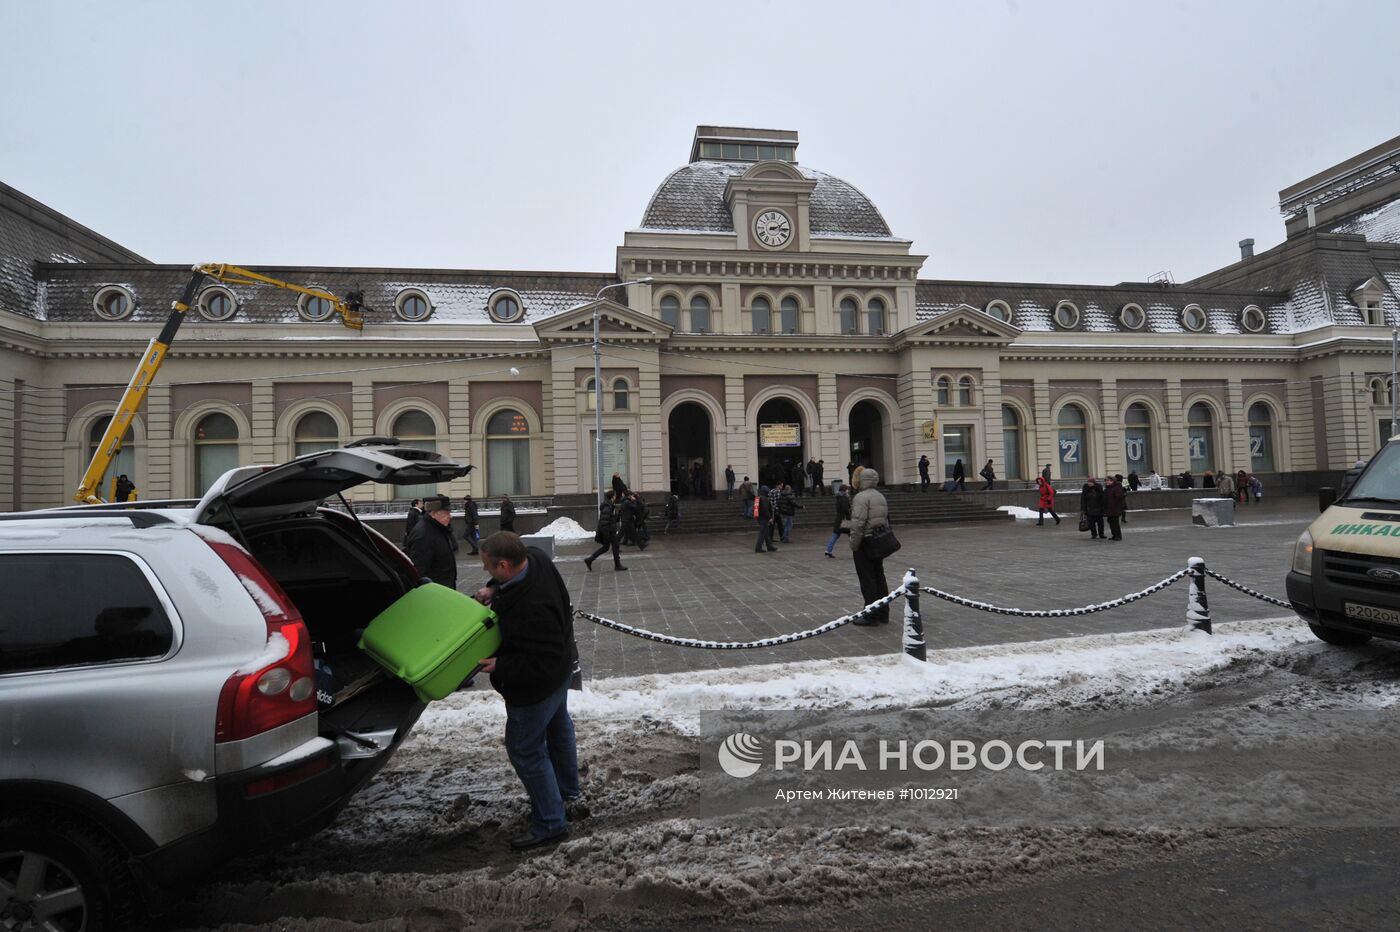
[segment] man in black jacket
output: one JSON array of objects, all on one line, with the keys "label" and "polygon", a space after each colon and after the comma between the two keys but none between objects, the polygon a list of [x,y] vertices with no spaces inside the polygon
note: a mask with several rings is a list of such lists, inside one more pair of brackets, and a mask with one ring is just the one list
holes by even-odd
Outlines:
[{"label": "man in black jacket", "polygon": [[457,568],[455,560],[455,543],[451,529],[451,502],[446,496],[435,496],[424,500],[427,515],[415,523],[406,542],[407,553],[421,575],[439,584],[455,589],[457,582]]},{"label": "man in black jacket", "polygon": [[464,539],[468,541],[472,548],[469,555],[477,555],[479,551],[480,536],[479,525],[479,507],[469,493],[464,499],[463,505],[464,511],[464,522],[466,526],[464,533]]},{"label": "man in black jacket", "polygon": [[569,593],[555,566],[539,548],[526,548],[513,532],[496,532],[481,543],[481,564],[493,581],[475,593],[478,599],[490,605],[500,620],[501,645],[494,657],[483,661],[482,667],[506,703],[505,745],[510,760],[531,801],[531,830],[511,840],[511,847],[522,850],[556,842],[569,835],[564,802],[581,797],[574,727],[566,704],[572,670],[571,650],[573,631]]},{"label": "man in black jacket", "polygon": [[584,560],[587,568],[591,573],[592,563],[611,548],[615,571],[625,571],[629,569],[621,564],[619,548],[620,540],[621,494],[607,495],[599,507],[599,516],[594,539],[600,546],[596,551]]},{"label": "man in black jacket", "polygon": [[514,523],[516,515],[516,510],[508,495],[503,495],[500,503],[499,510],[500,530],[514,532]]},{"label": "man in black jacket", "polygon": [[758,534],[755,547],[755,552],[772,552],[778,550],[773,545],[771,540],[773,511],[772,500],[770,496],[770,489],[766,486],[760,486],[755,498],[758,504],[758,509],[756,521],[758,528]]},{"label": "man in black jacket", "polygon": [[415,498],[411,503],[410,507],[406,514],[403,540],[405,545],[414,528],[419,522],[423,516],[422,504],[422,499]]}]

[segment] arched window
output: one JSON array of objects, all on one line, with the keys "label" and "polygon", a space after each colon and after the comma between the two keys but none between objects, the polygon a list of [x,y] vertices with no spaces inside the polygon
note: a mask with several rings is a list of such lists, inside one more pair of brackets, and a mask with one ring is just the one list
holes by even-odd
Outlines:
[{"label": "arched window", "polygon": [[690,330],[694,332],[709,332],[711,328],[711,307],[709,299],[702,295],[696,295],[690,301]]},{"label": "arched window", "polygon": [[867,333],[871,335],[881,335],[885,333],[887,328],[885,302],[879,298],[871,298],[867,304]]},{"label": "arched window", "polygon": [[958,405],[967,407],[972,405],[973,387],[973,382],[971,378],[967,376],[963,376],[958,380],[957,393]]},{"label": "arched window", "polygon": [[1273,472],[1276,468],[1274,453],[1272,410],[1269,405],[1263,402],[1256,402],[1250,406],[1248,413],[1248,424],[1252,472]]},{"label": "arched window", "polygon": [[1020,418],[1017,412],[1012,406],[1002,405],[1003,452],[1005,479],[1023,479],[1022,458],[1021,427]]},{"label": "arched window", "polygon": [[761,334],[772,332],[772,317],[771,304],[767,298],[759,297],[753,299],[751,311],[753,332]]},{"label": "arched window", "polygon": [[298,420],[293,433],[294,439],[294,450],[296,457],[307,454],[340,447],[340,442],[337,424],[331,415],[322,411],[314,411],[304,415]]},{"label": "arched window", "polygon": [[785,297],[780,304],[780,328],[783,333],[790,334],[798,332],[799,326],[799,305],[797,299],[790,297]]},{"label": "arched window", "polygon": [[1066,404],[1057,414],[1058,438],[1058,450],[1061,476],[1068,478],[1087,476],[1089,471],[1087,452],[1087,421],[1083,410],[1077,404]]},{"label": "arched window", "polygon": [[1132,403],[1124,413],[1124,448],[1126,465],[1129,471],[1145,475],[1150,471],[1152,463],[1151,422],[1150,411],[1144,403]]},{"label": "arched window", "polygon": [[952,382],[950,378],[946,376],[942,376],[937,379],[936,384],[936,403],[940,405],[949,405],[951,401]]},{"label": "arched window", "polygon": [[530,472],[529,425],[524,415],[514,409],[502,409],[491,416],[486,425],[487,469],[487,495],[493,497],[503,495],[527,495],[530,489]]},{"label": "arched window", "polygon": [[[135,484],[135,461],[134,432],[129,426],[122,440],[119,453],[109,466],[108,471],[102,479],[103,487],[97,491],[99,495],[111,500],[114,494],[115,482],[118,476],[125,474]],[[88,446],[88,463],[98,450],[103,436],[112,418],[107,416],[94,421],[89,431]]]},{"label": "arched window", "polygon": [[[409,448],[435,452],[437,448],[435,422],[425,411],[415,409],[403,412],[395,418],[391,427],[391,434],[400,441],[400,446]],[[435,483],[426,483],[395,486],[394,495],[396,499],[413,499],[439,492]]]},{"label": "arched window", "polygon": [[629,387],[627,381],[622,378],[616,378],[613,384],[613,391],[614,395],[613,404],[614,410],[624,411],[629,409]]},{"label": "arched window", "polygon": [[1198,474],[1213,468],[1214,426],[1213,412],[1210,406],[1204,402],[1196,402],[1187,412],[1188,436],[1188,470]]},{"label": "arched window", "polygon": [[591,377],[585,382],[584,395],[584,410],[590,412],[596,411],[598,402],[596,381]]},{"label": "arched window", "polygon": [[197,422],[193,434],[196,487],[198,494],[203,495],[221,475],[238,466],[238,447],[239,433],[237,423],[227,414],[215,412],[206,415]]},{"label": "arched window", "polygon": [[1372,396],[1372,404],[1380,406],[1389,406],[1389,387],[1386,379],[1374,378],[1369,383]]},{"label": "arched window", "polygon": [[839,307],[839,333],[848,335],[856,334],[857,310],[856,302],[850,298],[840,300]]},{"label": "arched window", "polygon": [[667,295],[660,300],[660,314],[662,322],[674,329],[679,329],[680,323],[680,301],[675,295]]}]

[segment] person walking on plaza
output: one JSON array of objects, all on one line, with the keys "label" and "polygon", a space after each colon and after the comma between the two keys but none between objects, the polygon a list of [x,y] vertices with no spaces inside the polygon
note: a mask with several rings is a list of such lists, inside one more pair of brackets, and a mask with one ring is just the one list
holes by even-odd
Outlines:
[{"label": "person walking on plaza", "polygon": [[680,506],[680,500],[678,495],[673,492],[668,497],[665,508],[665,522],[663,530],[663,535],[669,534],[669,531],[674,527],[678,527],[681,515]]},{"label": "person walking on plaza", "polygon": [[835,496],[835,518],[831,536],[825,548],[825,555],[829,558],[834,558],[833,549],[842,534],[849,534],[850,528],[851,504],[849,493],[849,487],[843,484]]},{"label": "person walking on plaza", "polygon": [[480,547],[482,565],[491,582],[476,591],[476,598],[491,607],[500,621],[500,645],[494,656],[481,663],[506,707],[505,744],[509,760],[529,796],[531,813],[529,830],[509,841],[512,849],[525,850],[560,841],[568,835],[566,804],[581,797],[575,730],[566,705],[573,669],[574,641],[571,602],[566,585],[546,553],[534,547],[525,547],[517,535],[502,531],[487,538]]},{"label": "person walking on plaza", "polygon": [[415,497],[412,501],[405,517],[405,524],[403,540],[405,546],[414,529],[423,516],[423,500]]},{"label": "person walking on plaza", "polygon": [[479,507],[470,494],[464,497],[463,505],[464,509],[464,521],[465,525],[464,538],[472,548],[469,555],[477,555],[479,551],[480,536],[479,523]]},{"label": "person walking on plaza", "polygon": [[621,516],[621,494],[615,494],[605,497],[599,508],[599,517],[593,540],[601,546],[583,561],[590,573],[593,562],[611,548],[615,571],[625,571],[629,568],[622,565],[620,557],[620,536],[618,524]]},{"label": "person walking on plaza", "polygon": [[772,552],[777,550],[771,539],[771,527],[773,515],[773,510],[768,486],[760,486],[753,500],[752,511],[757,528],[757,536],[755,546],[755,553]]},{"label": "person walking on plaza", "polygon": [[1256,474],[1250,474],[1248,477],[1248,491],[1246,498],[1252,496],[1254,503],[1259,504],[1262,499],[1262,482]]},{"label": "person walking on plaza", "polygon": [[983,490],[988,491],[992,490],[996,477],[993,464],[993,460],[989,459],[981,470],[979,474],[987,483]]},{"label": "person walking on plaza", "polygon": [[1091,475],[1083,486],[1081,492],[1081,513],[1087,519],[1088,529],[1091,534],[1091,539],[1103,539],[1105,535],[1104,523],[1105,505],[1105,490],[1097,481],[1095,477]]},{"label": "person walking on plaza", "polygon": [[1046,462],[1040,474],[1041,476],[1047,483],[1051,481],[1051,465]]},{"label": "person walking on plaza", "polygon": [[1241,469],[1236,472],[1235,476],[1237,493],[1239,493],[1239,500],[1241,504],[1247,504],[1249,500],[1249,490],[1250,478],[1248,473]]},{"label": "person walking on plaza", "polygon": [[649,513],[649,506],[637,491],[630,491],[627,497],[625,514],[632,520],[632,536],[639,550],[644,551],[650,542],[650,534],[646,524]]},{"label": "person walking on plaza", "polygon": [[778,503],[778,513],[781,524],[781,542],[790,543],[790,537],[796,510],[805,507],[796,501],[796,497],[792,488],[789,484],[784,484],[780,492]]},{"label": "person walking on plaza", "polygon": [[1046,512],[1050,514],[1057,525],[1061,523],[1061,519],[1055,511],[1054,506],[1055,491],[1052,484],[1041,475],[1036,480],[1038,491],[1038,502],[1039,518],[1036,526],[1043,526]]},{"label": "person walking on plaza", "polygon": [[960,458],[955,460],[952,473],[953,490],[960,491],[966,491],[964,467]]},{"label": "person walking on plaza", "polygon": [[732,500],[735,486],[736,475],[731,465],[727,465],[725,469],[726,495],[726,500]]},{"label": "person walking on plaza", "polygon": [[[865,547],[866,541],[889,522],[888,502],[878,490],[879,474],[874,468],[867,467],[860,473],[858,490],[851,503],[850,532],[850,545],[864,605],[868,605],[887,595],[889,591],[883,567],[883,559],[877,558]],[[889,622],[889,610],[887,604],[875,613],[851,623],[860,626],[870,626]]]},{"label": "person walking on plaza", "polygon": [[1140,478],[1136,471],[1130,471],[1128,478],[1128,490],[1134,492],[1138,491],[1141,485]]},{"label": "person walking on plaza", "polygon": [[1236,481],[1234,476],[1228,471],[1222,471],[1219,475],[1217,482],[1217,494],[1222,498],[1236,499]]},{"label": "person walking on plaza", "polygon": [[1116,475],[1105,479],[1104,498],[1104,509],[1111,535],[1110,539],[1116,541],[1122,541],[1122,534],[1120,521],[1125,515],[1127,508],[1125,491],[1120,476]]},{"label": "person walking on plaza", "polygon": [[918,472],[920,479],[920,493],[926,493],[930,483],[930,462],[926,454],[920,456],[917,465]]},{"label": "person walking on plaza", "polygon": [[508,495],[503,494],[499,509],[499,530],[513,532],[515,531],[514,523],[516,515],[516,510]]},{"label": "person walking on plaza", "polygon": [[804,464],[798,462],[793,465],[790,472],[790,484],[794,495],[799,498],[805,497],[805,492],[806,476]]},{"label": "person walking on plaza", "polygon": [[770,505],[769,539],[771,544],[775,535],[781,538],[781,513],[779,509],[779,501],[781,497],[783,484],[781,480],[770,488],[768,496]]},{"label": "person walking on plaza", "polygon": [[1154,469],[1150,469],[1149,475],[1147,479],[1147,486],[1149,490],[1155,491],[1163,489],[1163,479],[1159,473]]},{"label": "person walking on plaza", "polygon": [[455,589],[457,584],[456,546],[451,529],[451,504],[447,496],[435,496],[423,501],[427,514],[415,524],[407,539],[405,549],[408,556],[420,574],[438,584]]},{"label": "person walking on plaza", "polygon": [[829,490],[825,484],[824,475],[824,460],[818,458],[813,467],[814,483],[816,488],[820,489],[823,495],[829,494]]}]

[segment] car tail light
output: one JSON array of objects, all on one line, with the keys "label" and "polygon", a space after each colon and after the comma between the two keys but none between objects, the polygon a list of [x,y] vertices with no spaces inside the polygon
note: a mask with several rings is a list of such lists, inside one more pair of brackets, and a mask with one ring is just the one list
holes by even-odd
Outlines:
[{"label": "car tail light", "polygon": [[315,677],[309,632],[298,610],[282,589],[247,552],[230,543],[206,541],[236,576],[262,612],[267,627],[267,643],[263,653],[233,674],[221,689],[216,721],[216,742],[241,740],[296,720],[316,710]]}]

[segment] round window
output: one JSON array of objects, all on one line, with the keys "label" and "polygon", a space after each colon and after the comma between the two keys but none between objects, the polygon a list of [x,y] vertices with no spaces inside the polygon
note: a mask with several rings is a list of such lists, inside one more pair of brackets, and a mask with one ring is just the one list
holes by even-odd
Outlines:
[{"label": "round window", "polygon": [[490,314],[493,320],[500,322],[511,322],[519,319],[523,313],[523,306],[518,295],[512,292],[507,292],[495,296],[490,303]]},{"label": "round window", "polygon": [[214,287],[205,290],[200,296],[197,306],[201,316],[212,321],[224,321],[230,319],[237,310],[237,303],[232,293],[227,289],[220,287]]},{"label": "round window", "polygon": [[1119,321],[1126,329],[1139,330],[1145,323],[1145,313],[1139,305],[1126,303],[1120,311],[1119,316]]},{"label": "round window", "polygon": [[1251,305],[1245,308],[1241,314],[1241,325],[1243,329],[1255,333],[1262,331],[1265,327],[1267,322],[1264,312],[1259,307]]},{"label": "round window", "polygon": [[333,303],[328,299],[311,295],[304,295],[299,299],[298,310],[300,315],[303,319],[314,322],[323,321],[329,318],[333,312]]},{"label": "round window", "polygon": [[1078,325],[1080,317],[1078,308],[1070,302],[1062,302],[1055,308],[1054,317],[1056,325],[1062,329],[1072,329]]},{"label": "round window", "polygon": [[99,290],[93,301],[93,307],[98,316],[107,320],[120,320],[129,316],[134,309],[134,299],[130,291],[120,286],[108,286]]},{"label": "round window", "polygon": [[1189,305],[1181,313],[1181,323],[1186,329],[1196,332],[1204,330],[1207,322],[1207,316],[1203,309],[1196,305]]},{"label": "round window", "polygon": [[1011,318],[1011,313],[1009,305],[1002,301],[992,301],[985,307],[985,313],[1001,321],[1010,323]]},{"label": "round window", "polygon": [[401,291],[396,301],[396,312],[401,319],[409,321],[420,321],[425,319],[430,315],[432,308],[426,293],[412,289]]}]

